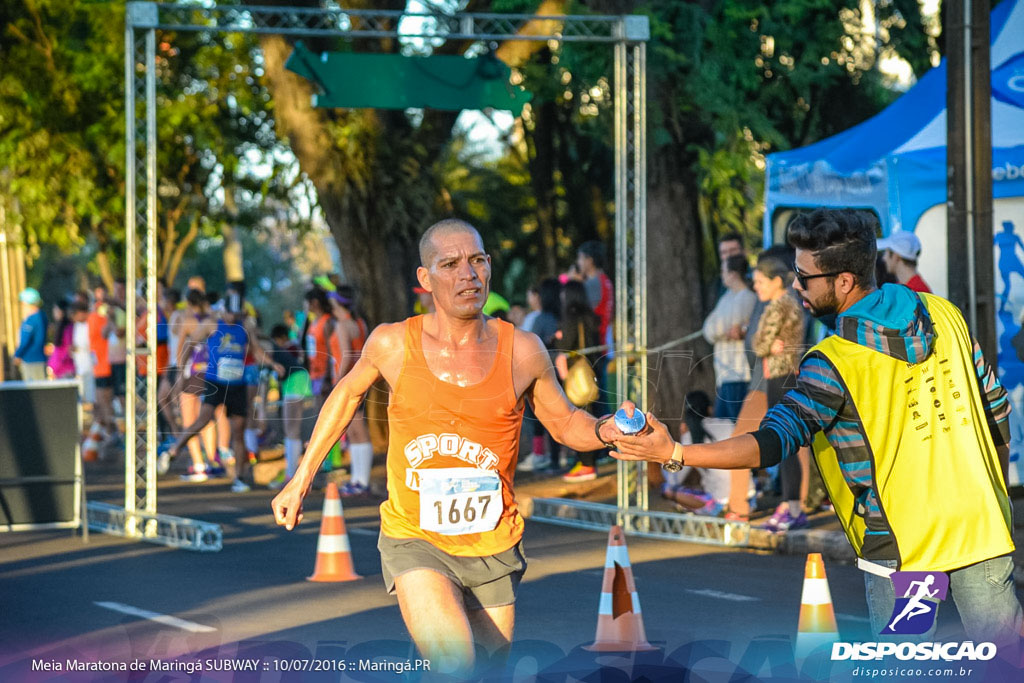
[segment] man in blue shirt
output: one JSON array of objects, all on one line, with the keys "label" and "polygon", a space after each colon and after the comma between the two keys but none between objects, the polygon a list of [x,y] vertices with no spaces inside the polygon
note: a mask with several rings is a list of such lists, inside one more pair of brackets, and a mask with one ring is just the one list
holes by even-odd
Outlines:
[{"label": "man in blue shirt", "polygon": [[47,322],[44,314],[40,309],[42,302],[39,292],[33,288],[26,288],[19,295],[24,317],[20,330],[19,344],[14,355],[14,365],[20,369],[22,379],[26,381],[37,381],[46,379],[46,362],[47,358],[45,352]]}]

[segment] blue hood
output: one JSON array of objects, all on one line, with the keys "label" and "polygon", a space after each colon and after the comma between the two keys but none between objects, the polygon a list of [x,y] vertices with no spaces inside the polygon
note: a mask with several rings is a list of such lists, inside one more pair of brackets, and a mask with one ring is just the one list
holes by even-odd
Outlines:
[{"label": "blue hood", "polygon": [[885,284],[859,301],[836,318],[836,333],[845,339],[908,363],[918,363],[928,358],[934,349],[935,336],[933,324],[921,299],[916,293],[903,285]]}]

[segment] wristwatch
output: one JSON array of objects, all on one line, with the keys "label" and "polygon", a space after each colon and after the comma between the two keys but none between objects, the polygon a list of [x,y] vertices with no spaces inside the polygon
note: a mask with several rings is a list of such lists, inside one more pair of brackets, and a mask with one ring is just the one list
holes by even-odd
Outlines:
[{"label": "wristwatch", "polygon": [[683,445],[676,443],[670,459],[662,465],[663,469],[669,472],[676,472],[681,471],[684,465],[683,458]]}]

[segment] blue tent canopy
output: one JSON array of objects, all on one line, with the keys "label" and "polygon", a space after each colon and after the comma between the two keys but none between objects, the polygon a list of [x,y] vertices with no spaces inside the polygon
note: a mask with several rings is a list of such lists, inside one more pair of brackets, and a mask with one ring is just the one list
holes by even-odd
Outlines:
[{"label": "blue tent canopy", "polygon": [[[890,106],[877,115],[848,130],[804,148],[768,155],[766,177],[765,243],[770,244],[774,238],[772,227],[776,209],[824,206],[849,206],[875,209],[878,214],[885,234],[897,229],[913,230],[926,209],[946,201],[946,64],[944,60]],[[993,192],[995,198],[1024,196],[1024,0],[1004,0],[991,13]]]}]

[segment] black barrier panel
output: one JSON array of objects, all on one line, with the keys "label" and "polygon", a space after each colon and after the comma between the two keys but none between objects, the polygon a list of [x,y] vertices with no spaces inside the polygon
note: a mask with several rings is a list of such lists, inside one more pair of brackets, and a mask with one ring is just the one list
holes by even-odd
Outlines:
[{"label": "black barrier panel", "polygon": [[74,521],[76,457],[79,436],[78,403],[78,387],[74,384],[50,382],[28,383],[13,382],[0,384],[0,528],[9,524],[39,524]]}]

